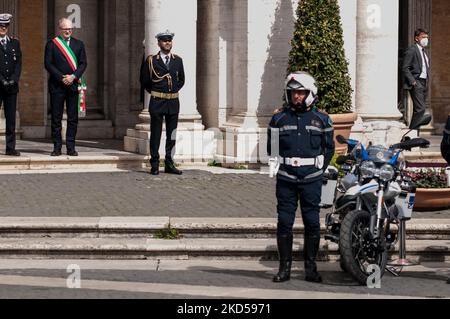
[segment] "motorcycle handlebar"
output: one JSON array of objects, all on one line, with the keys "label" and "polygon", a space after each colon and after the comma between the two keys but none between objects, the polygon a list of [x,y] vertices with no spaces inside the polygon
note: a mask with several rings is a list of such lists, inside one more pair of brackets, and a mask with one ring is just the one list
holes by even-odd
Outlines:
[{"label": "motorcycle handlebar", "polygon": [[430,146],[430,142],[428,140],[421,138],[416,138],[408,141],[391,146],[391,149],[412,150],[410,149],[417,148],[427,148]]}]

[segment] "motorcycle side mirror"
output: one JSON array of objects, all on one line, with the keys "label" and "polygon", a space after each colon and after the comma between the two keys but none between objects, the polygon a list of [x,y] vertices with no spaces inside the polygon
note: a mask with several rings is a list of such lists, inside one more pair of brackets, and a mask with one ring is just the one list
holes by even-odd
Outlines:
[{"label": "motorcycle side mirror", "polygon": [[420,127],[425,126],[430,124],[432,120],[432,116],[429,114],[427,114],[422,117],[421,121],[420,121],[413,127],[402,137],[401,142],[405,142],[407,137],[407,136],[411,131],[420,129]]}]

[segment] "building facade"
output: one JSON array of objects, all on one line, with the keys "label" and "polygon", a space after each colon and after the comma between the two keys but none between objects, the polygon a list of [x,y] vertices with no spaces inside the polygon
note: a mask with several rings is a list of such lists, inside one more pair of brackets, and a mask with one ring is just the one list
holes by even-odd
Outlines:
[{"label": "building facade", "polygon": [[[24,139],[47,138],[50,134],[50,124],[48,112],[47,74],[43,66],[44,47],[47,40],[54,36],[58,19],[64,16],[73,20],[76,28],[74,36],[83,40],[87,48],[89,67],[86,75],[88,86],[88,116],[80,121],[79,139],[113,138],[124,139],[125,150],[138,153],[148,153],[149,116],[145,102],[140,101],[139,69],[144,54],[157,53],[155,34],[162,30],[169,29],[176,33],[173,51],[184,58],[187,77],[187,83],[181,94],[182,109],[178,134],[178,160],[208,160],[214,158],[226,161],[247,161],[264,160],[266,127],[274,109],[280,106],[298,0],[0,0],[0,11],[13,13],[14,21],[11,32],[20,38],[23,54],[23,71],[18,116],[20,123],[18,130]],[[430,91],[429,107],[435,122],[427,130],[440,135],[450,109],[450,35],[447,31],[450,26],[450,2],[443,0],[339,0],[345,39],[345,48],[354,90],[354,109],[360,117],[353,129],[353,136],[382,143],[393,142],[406,128],[399,120],[398,104],[407,100],[401,85],[400,67],[402,52],[412,43],[414,29],[424,27],[431,31],[432,83]]]}]

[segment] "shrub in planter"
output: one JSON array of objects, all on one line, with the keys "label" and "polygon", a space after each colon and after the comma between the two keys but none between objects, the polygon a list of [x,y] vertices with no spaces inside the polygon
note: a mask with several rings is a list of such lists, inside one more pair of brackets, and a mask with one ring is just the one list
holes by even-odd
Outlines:
[{"label": "shrub in planter", "polygon": [[308,72],[316,79],[319,89],[319,96],[320,100],[317,107],[331,114],[336,114],[351,113],[352,103],[352,90],[348,68],[348,62],[345,56],[342,23],[341,25],[340,10],[337,0],[301,0],[298,5],[297,12],[298,19],[295,25],[295,29],[292,44],[292,49],[289,56],[289,62],[288,73],[299,71],[304,71]]}]

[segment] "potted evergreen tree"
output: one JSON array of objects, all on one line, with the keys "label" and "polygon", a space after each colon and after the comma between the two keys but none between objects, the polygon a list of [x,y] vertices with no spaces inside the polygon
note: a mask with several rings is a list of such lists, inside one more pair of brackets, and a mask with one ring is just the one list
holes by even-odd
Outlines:
[{"label": "potted evergreen tree", "polygon": [[[289,55],[289,62],[288,73],[299,71],[305,71],[313,75],[317,82],[320,100],[317,107],[331,115],[335,127],[335,135],[342,135],[349,139],[351,129],[358,116],[352,110],[352,90],[347,61],[345,55],[342,24],[341,23],[340,10],[337,0],[300,0],[297,9],[298,18],[296,22],[291,51]],[[339,152],[345,152],[346,147],[337,145]]]}]

